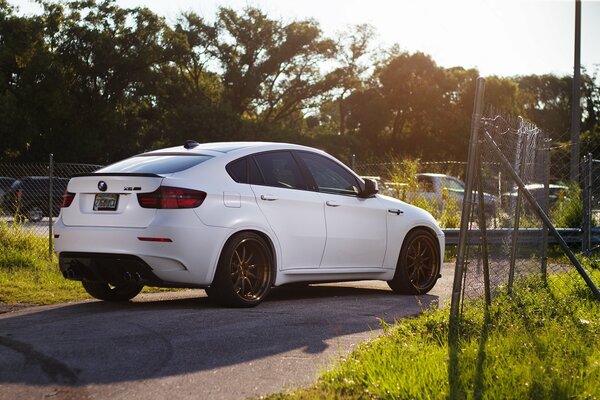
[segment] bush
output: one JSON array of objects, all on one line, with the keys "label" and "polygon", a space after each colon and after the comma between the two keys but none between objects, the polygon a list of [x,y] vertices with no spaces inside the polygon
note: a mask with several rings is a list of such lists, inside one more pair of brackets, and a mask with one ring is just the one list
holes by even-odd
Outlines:
[{"label": "bush", "polygon": [[551,219],[555,226],[563,228],[576,228],[581,227],[583,216],[583,210],[582,191],[578,184],[570,184],[567,193],[561,192],[559,198],[551,210]]}]

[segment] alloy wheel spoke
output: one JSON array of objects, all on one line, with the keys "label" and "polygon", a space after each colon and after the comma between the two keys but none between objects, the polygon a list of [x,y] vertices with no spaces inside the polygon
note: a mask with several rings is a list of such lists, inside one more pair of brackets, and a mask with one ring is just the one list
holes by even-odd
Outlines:
[{"label": "alloy wheel spoke", "polygon": [[247,277],[245,277],[244,280],[245,280],[247,284],[246,286],[248,290],[244,293],[244,295],[251,294],[254,292],[254,286],[252,281]]},{"label": "alloy wheel spoke", "polygon": [[243,260],[240,255],[238,249],[236,249],[235,252],[235,257],[236,255],[238,265],[242,265],[243,264]]}]

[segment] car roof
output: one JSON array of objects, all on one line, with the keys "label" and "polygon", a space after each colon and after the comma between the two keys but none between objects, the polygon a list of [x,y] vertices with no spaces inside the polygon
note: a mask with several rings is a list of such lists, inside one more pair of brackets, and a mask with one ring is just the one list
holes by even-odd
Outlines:
[{"label": "car roof", "polygon": [[320,151],[316,149],[296,144],[272,142],[256,142],[241,141],[237,142],[222,142],[200,143],[194,142],[190,145],[185,145],[166,148],[143,153],[144,156],[152,155],[171,154],[177,154],[204,155],[217,156],[236,152],[245,153],[285,149]]},{"label": "car roof", "polygon": [[457,178],[446,174],[436,173],[417,173],[416,176],[420,176],[439,177],[443,177],[455,179],[459,179]]},{"label": "car roof", "polygon": [[[525,185],[525,188],[529,190],[538,189],[543,189],[545,184],[541,183],[532,183],[534,184],[529,184]],[[555,184],[549,184],[549,189],[556,189],[567,190],[570,188],[569,187],[565,185]]]}]

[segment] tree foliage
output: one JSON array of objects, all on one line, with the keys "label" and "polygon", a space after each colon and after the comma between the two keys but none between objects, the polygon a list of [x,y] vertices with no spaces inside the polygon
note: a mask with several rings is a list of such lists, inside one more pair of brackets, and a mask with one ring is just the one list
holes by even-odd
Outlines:
[{"label": "tree foliage", "polygon": [[[202,141],[247,140],[281,140],[311,144],[325,149],[346,160],[353,152],[363,157],[390,155],[424,159],[465,159],[477,70],[440,67],[428,54],[402,52],[398,47],[379,49],[374,47],[375,30],[368,25],[353,25],[333,39],[325,36],[316,20],[277,21],[253,6],[238,10],[222,6],[211,19],[191,12],[181,14],[172,25],[145,7],[125,8],[114,0],[42,1],[44,11],[39,15],[21,16],[4,0],[0,4],[0,161],[25,160],[45,160],[51,151],[59,161],[105,163],[153,148],[182,143],[186,138]],[[523,115],[551,134],[555,142],[569,141],[572,78],[551,75],[487,78],[486,102],[507,113]],[[596,75],[582,74],[582,141],[585,151],[599,141],[600,92]]]}]

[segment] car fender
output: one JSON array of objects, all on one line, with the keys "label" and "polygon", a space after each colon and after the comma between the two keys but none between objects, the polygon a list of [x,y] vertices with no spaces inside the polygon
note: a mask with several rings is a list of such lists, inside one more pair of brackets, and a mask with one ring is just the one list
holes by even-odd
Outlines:
[{"label": "car fender", "polygon": [[227,242],[233,237],[241,232],[245,232],[250,231],[259,233],[262,236],[266,238],[273,251],[274,263],[275,267],[274,270],[275,278],[272,284],[276,284],[276,281],[279,275],[280,267],[279,260],[281,260],[281,246],[277,238],[277,237],[267,224],[262,226],[252,225],[240,224],[232,228],[232,231],[227,235],[224,238],[220,245],[220,250],[216,259],[212,264],[209,273],[209,281],[212,282],[214,278],[222,252]]},{"label": "car fender", "polygon": [[443,231],[439,227],[436,221],[431,214],[422,209],[395,199],[388,198],[388,206],[402,210],[401,214],[388,213],[387,223],[388,237],[388,244],[383,266],[387,269],[395,269],[397,265],[398,260],[403,243],[408,233],[412,230],[418,228],[426,228],[433,232],[439,243],[441,256],[443,256],[445,243]]}]

